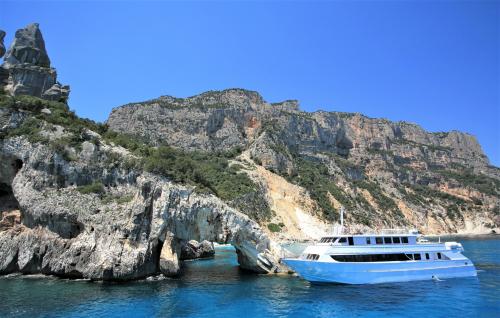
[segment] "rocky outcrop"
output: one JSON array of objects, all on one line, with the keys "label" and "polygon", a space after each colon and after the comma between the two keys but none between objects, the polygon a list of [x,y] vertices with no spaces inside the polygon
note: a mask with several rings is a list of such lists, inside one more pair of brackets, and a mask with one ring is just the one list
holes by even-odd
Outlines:
[{"label": "rocky outcrop", "polygon": [[24,29],[20,29],[16,31],[15,38],[5,57],[5,65],[7,67],[18,64],[28,64],[43,67],[50,67],[50,61],[45,48],[45,43],[37,23],[27,25]]},{"label": "rocky outcrop", "polygon": [[6,51],[4,43],[4,38],[6,34],[3,30],[0,30],[0,58],[3,57]]},{"label": "rocky outcrop", "polygon": [[50,60],[47,54],[43,38],[37,23],[33,23],[22,29],[20,29],[16,32],[14,41],[5,55],[3,64],[0,68],[0,89],[3,89],[8,94],[14,96],[23,95],[27,95],[39,97],[49,100],[60,101],[66,101],[69,95],[69,86],[63,85],[57,82],[57,74],[55,69],[50,67]]},{"label": "rocky outcrop", "polygon": [[181,260],[187,260],[212,257],[215,255],[214,245],[210,242],[205,240],[201,242],[194,240],[189,240],[181,249]]}]

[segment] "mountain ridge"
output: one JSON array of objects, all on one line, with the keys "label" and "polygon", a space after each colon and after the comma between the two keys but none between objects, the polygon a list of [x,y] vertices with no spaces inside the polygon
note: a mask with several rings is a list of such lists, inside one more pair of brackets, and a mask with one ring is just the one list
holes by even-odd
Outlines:
[{"label": "mountain ridge", "polygon": [[[117,109],[137,105],[151,104],[157,102],[172,101],[176,101],[180,107],[191,107],[196,105],[189,104],[189,102],[183,104],[179,101],[186,101],[202,99],[205,96],[209,96],[215,94],[221,94],[233,92],[243,92],[255,96],[257,100],[261,101],[270,107],[286,104],[293,105],[289,110],[297,111],[307,115],[322,114],[336,114],[340,116],[359,116],[369,120],[376,120],[382,122],[388,122],[399,125],[409,125],[424,131],[429,134],[433,134],[439,137],[451,133],[457,133],[470,136],[474,138],[481,149],[482,154],[487,158],[476,136],[472,133],[456,129],[452,129],[448,131],[430,131],[425,129],[421,124],[404,119],[400,120],[394,120],[384,117],[372,117],[360,112],[352,111],[344,111],[328,110],[320,108],[310,111],[302,110],[300,107],[300,101],[296,99],[286,99],[282,101],[274,102],[266,102],[262,95],[258,91],[237,87],[218,90],[210,90],[206,91],[186,97],[177,97],[173,95],[160,95],[159,97],[147,99],[143,101],[130,102],[123,105],[113,107],[110,113],[110,115]],[[229,108],[235,105],[228,105]],[[110,119],[108,114],[108,118],[105,122]]]},{"label": "mountain ridge", "polygon": [[[434,195],[445,197],[440,191],[452,184],[451,192],[456,194],[461,182],[472,175],[484,175],[468,185],[487,192],[494,196],[498,196],[499,169],[491,165],[474,135],[457,131],[428,133],[419,125],[403,121],[395,122],[386,119],[372,118],[356,113],[318,111],[312,112],[301,111],[296,100],[268,104],[258,92],[241,89],[228,89],[220,91],[210,91],[186,98],[162,97],[138,103],[131,103],[113,109],[107,122],[111,130],[136,135],[156,146],[163,144],[189,151],[225,151],[236,148],[248,153],[250,161],[297,184],[300,180],[292,181],[303,169],[302,164],[322,170],[315,163],[320,162],[328,168],[328,178],[318,182],[334,190],[319,189],[315,191],[303,184],[312,193],[317,192],[316,200],[328,201],[332,191],[336,193],[335,203],[318,201],[321,211],[329,210],[327,220],[335,222],[340,204],[348,205],[362,215],[362,208],[380,212],[384,221],[398,224],[395,219],[383,217],[384,213],[375,202],[366,204],[367,195],[361,194],[362,187],[371,189],[382,201],[393,202],[389,205],[399,214],[410,203],[403,199],[404,207],[398,208],[391,195],[410,197],[404,184],[409,184],[413,187],[430,186]],[[457,209],[450,199],[440,207],[450,216]],[[478,184],[482,177],[492,186],[492,190]],[[442,232],[452,230],[456,225],[443,224]],[[425,214],[423,207],[410,206],[409,210],[418,209]],[[408,225],[405,221],[399,225]]]}]

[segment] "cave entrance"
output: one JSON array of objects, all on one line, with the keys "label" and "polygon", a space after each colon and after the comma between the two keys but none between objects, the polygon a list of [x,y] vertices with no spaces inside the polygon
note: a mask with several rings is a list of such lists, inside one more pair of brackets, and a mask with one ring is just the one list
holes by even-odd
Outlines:
[{"label": "cave entrance", "polygon": [[20,207],[18,202],[14,195],[12,187],[12,183],[17,173],[22,167],[23,163],[20,159],[11,157],[0,156],[0,231],[8,229],[21,222],[21,216]]},{"label": "cave entrance", "polygon": [[199,259],[195,261],[187,261],[182,263],[182,274],[186,280],[209,284],[216,284],[222,281],[236,281],[241,280],[243,276],[251,275],[250,273],[241,269],[237,259],[236,249],[231,245],[219,245],[215,247],[215,256],[210,258]]}]

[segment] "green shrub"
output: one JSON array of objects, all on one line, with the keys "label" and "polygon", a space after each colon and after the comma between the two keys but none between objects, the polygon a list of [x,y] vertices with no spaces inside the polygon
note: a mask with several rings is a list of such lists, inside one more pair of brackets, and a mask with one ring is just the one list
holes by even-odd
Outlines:
[{"label": "green shrub", "polygon": [[103,184],[99,181],[94,181],[94,182],[88,185],[81,186],[77,188],[78,191],[83,194],[90,194],[92,193],[102,195],[105,193],[105,189]]},{"label": "green shrub", "polygon": [[410,186],[414,192],[422,197],[423,196],[430,198],[434,198],[441,199],[449,201],[456,203],[454,204],[463,205],[467,202],[463,199],[448,193],[433,189],[431,188],[432,187],[415,184],[417,185],[410,185]]},{"label": "green shrub", "polygon": [[7,133],[7,137],[21,136],[25,136],[29,141],[33,143],[40,142],[46,142],[47,138],[41,135],[40,133],[43,127],[43,122],[35,118],[31,117],[25,120],[19,127],[11,130]]},{"label": "green shrub", "polygon": [[197,186],[197,190],[201,192],[206,192],[215,194],[224,200],[230,201],[240,196],[251,192],[256,191],[256,187],[246,174],[240,172],[241,167],[238,165],[229,166],[227,158],[207,153],[197,152],[186,152],[166,146],[149,149],[150,155],[144,158],[144,167],[147,171],[165,176],[171,179],[175,182],[192,184]]},{"label": "green shrub", "polygon": [[356,181],[355,184],[357,187],[362,188],[368,190],[371,195],[374,199],[381,210],[388,211],[390,210],[394,211],[399,210],[398,206],[393,199],[385,195],[382,190],[378,184],[374,182],[362,181]]},{"label": "green shrub", "polygon": [[493,215],[498,216],[500,215],[500,205],[495,205],[495,206],[492,211]]},{"label": "green shrub", "polygon": [[290,181],[303,187],[308,190],[313,200],[315,200],[321,209],[325,218],[329,220],[337,220],[339,215],[338,211],[333,207],[329,195],[330,194],[346,208],[351,210],[355,206],[352,200],[343,190],[339,188],[329,174],[327,168],[324,164],[313,159],[299,156],[295,159],[294,164],[297,172],[291,176],[284,176]]},{"label": "green shrub", "polygon": [[132,201],[134,197],[133,195],[126,195],[124,196],[123,196],[116,198],[116,202],[119,204],[124,204]]},{"label": "green shrub", "polygon": [[114,131],[108,130],[102,135],[105,140],[127,149],[133,153],[140,156],[148,156],[150,147],[147,141],[137,136],[123,133],[119,133]]},{"label": "green shrub", "polygon": [[498,196],[500,193],[500,181],[492,178],[480,173],[475,173],[470,168],[459,172],[447,170],[435,170],[440,174],[448,178],[452,178],[466,186],[468,186],[488,195],[494,196]]},{"label": "green shrub", "polygon": [[58,139],[50,142],[50,146],[53,151],[61,155],[61,157],[65,160],[69,162],[71,161],[75,161],[77,158],[74,157],[66,148],[68,145],[67,141],[63,139]]},{"label": "green shrub", "polygon": [[114,201],[115,202],[119,204],[124,204],[129,202],[133,200],[133,195],[116,196],[112,195],[105,195],[101,200],[102,203],[104,204],[108,204]]},{"label": "green shrub", "polygon": [[458,205],[454,204],[452,204],[447,207],[446,212],[447,216],[452,220],[455,220],[456,218],[461,216],[460,213],[460,211]]},{"label": "green shrub", "polygon": [[274,233],[277,232],[281,232],[281,226],[277,224],[273,223],[269,223],[267,226],[270,231]]},{"label": "green shrub", "polygon": [[[0,107],[9,108],[16,110],[24,110],[33,113],[29,118],[25,120],[21,126],[10,131],[7,136],[24,135],[32,142],[41,141],[47,141],[47,139],[38,134],[43,126],[44,122],[48,123],[47,127],[52,127],[52,125],[58,125],[64,127],[66,131],[72,134],[66,141],[69,146],[74,147],[78,147],[85,140],[83,132],[87,129],[103,134],[107,129],[107,126],[100,124],[88,119],[79,118],[74,112],[70,110],[66,104],[61,102],[48,101],[43,99],[31,96],[0,96]],[[46,108],[50,110],[50,114],[42,113],[41,110]]]}]

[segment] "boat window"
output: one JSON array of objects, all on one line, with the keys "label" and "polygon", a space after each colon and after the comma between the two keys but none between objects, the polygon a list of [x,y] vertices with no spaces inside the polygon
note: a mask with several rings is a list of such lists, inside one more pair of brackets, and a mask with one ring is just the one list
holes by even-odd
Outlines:
[{"label": "boat window", "polygon": [[413,254],[405,254],[405,256],[406,256],[408,260],[413,260]]},{"label": "boat window", "polygon": [[383,242],[382,238],[380,237],[376,237],[376,244],[382,244]]},{"label": "boat window", "polygon": [[346,243],[347,241],[348,240],[344,237],[342,237],[339,239],[339,243]]},{"label": "boat window", "polygon": [[352,236],[350,237],[348,237],[349,246],[350,244],[351,246],[354,245],[354,241]]},{"label": "boat window", "polygon": [[398,254],[378,254],[356,255],[330,255],[332,259],[333,259],[339,262],[378,262],[401,261],[408,261],[414,259],[405,254],[402,253]]},{"label": "boat window", "polygon": [[408,237],[403,237],[401,238],[402,242],[402,243],[407,244],[408,242]]},{"label": "boat window", "polygon": [[320,243],[329,243],[335,241],[336,238],[334,237],[323,237],[322,239],[321,237]]},{"label": "boat window", "polygon": [[370,237],[367,237],[366,240],[366,244],[369,245],[371,244],[371,240]]},{"label": "boat window", "polygon": [[317,254],[308,254],[306,258],[309,260],[315,260],[319,259],[319,255]]},{"label": "boat window", "polygon": [[437,254],[437,258],[440,259],[442,258],[441,253],[438,252]]},{"label": "boat window", "polygon": [[430,259],[429,254],[430,253],[425,253],[426,259],[429,260]]},{"label": "boat window", "polygon": [[392,242],[391,237],[384,237],[384,243],[387,244],[391,244]]},{"label": "boat window", "polygon": [[393,237],[393,243],[396,244],[400,244],[400,238],[398,237]]},{"label": "boat window", "polygon": [[414,260],[421,260],[421,255],[419,254],[414,254]]}]

